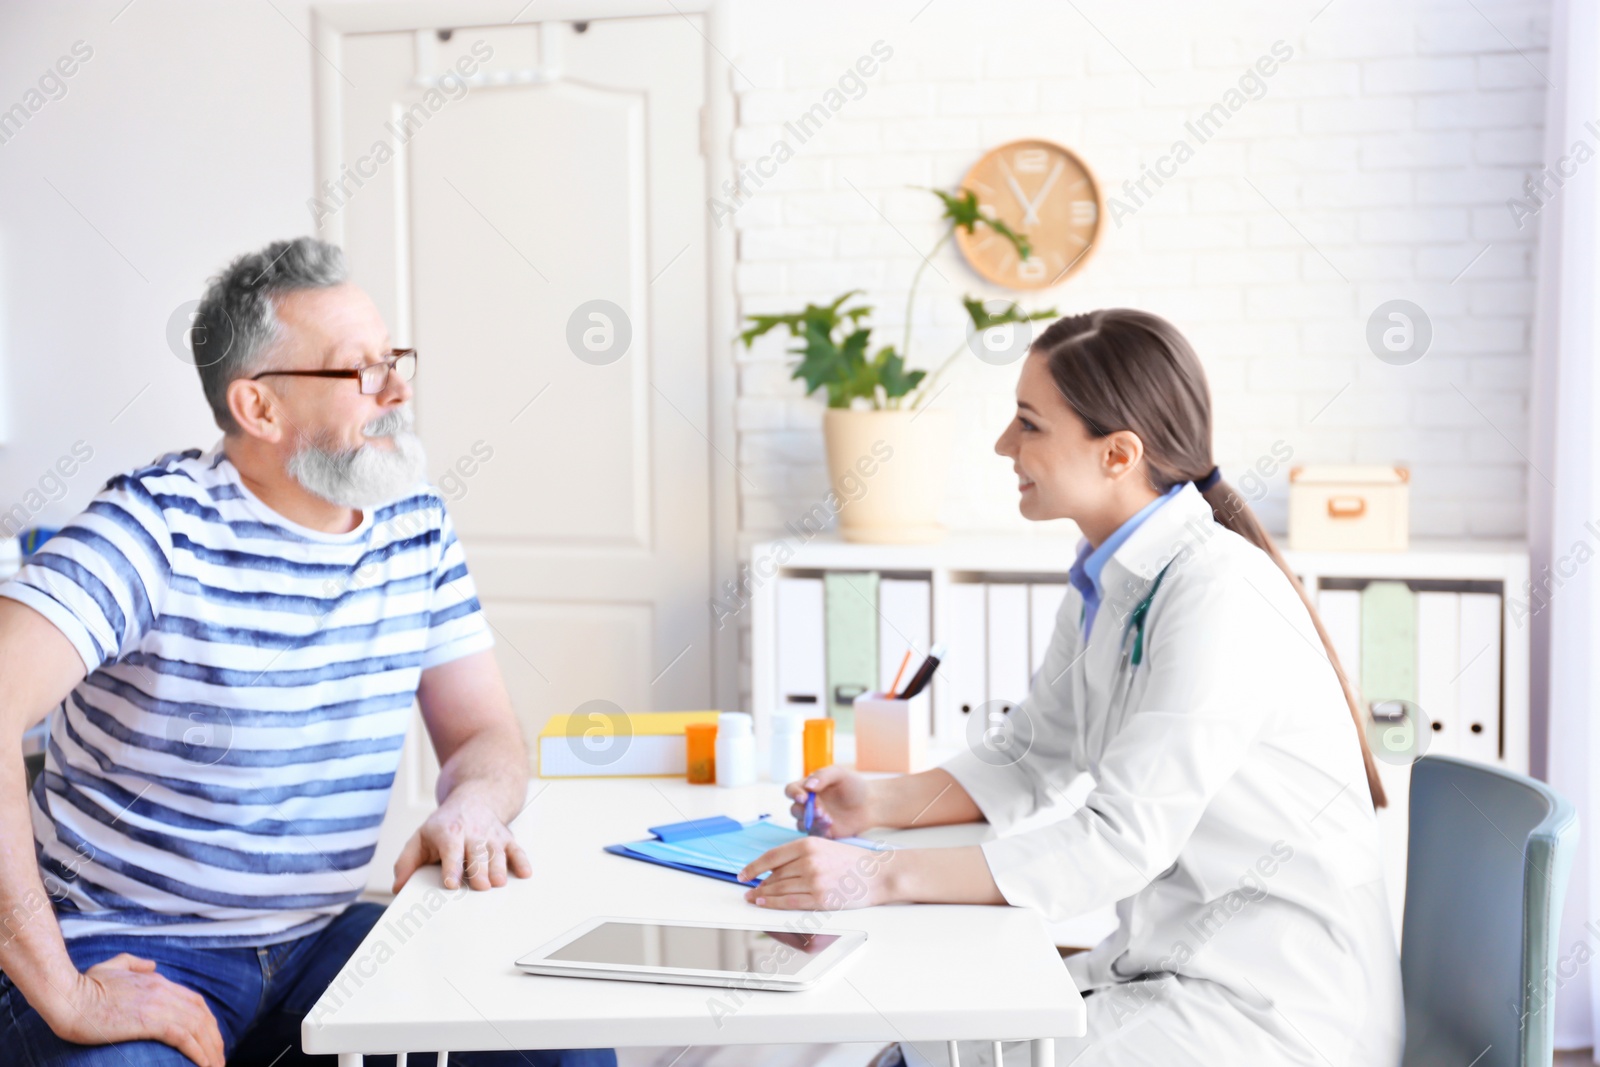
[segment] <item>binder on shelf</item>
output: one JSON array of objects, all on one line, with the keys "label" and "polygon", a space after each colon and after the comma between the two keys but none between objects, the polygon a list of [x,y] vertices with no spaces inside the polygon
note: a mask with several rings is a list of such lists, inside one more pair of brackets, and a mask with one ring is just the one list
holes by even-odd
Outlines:
[{"label": "binder on shelf", "polygon": [[820,716],[825,714],[826,669],[825,648],[824,593],[823,580],[818,577],[784,577],[779,579],[776,590],[776,645],[775,654],[778,706],[782,710],[801,715]]},{"label": "binder on shelf", "polygon": [[1424,752],[1443,755],[1460,755],[1460,737],[1458,679],[1460,672],[1460,594],[1455,592],[1424,591],[1416,594],[1417,704],[1434,726]]},{"label": "binder on shelf", "polygon": [[1460,611],[1459,754],[1466,758],[1492,763],[1500,761],[1502,680],[1502,599],[1497,593],[1460,593]]},{"label": "binder on shelf", "polygon": [[1361,592],[1361,618],[1360,637],[1361,659],[1361,691],[1368,702],[1387,700],[1404,700],[1417,703],[1416,672],[1417,660],[1415,595],[1403,581],[1371,581]]},{"label": "binder on shelf", "polygon": [[964,737],[968,714],[977,712],[986,699],[987,681],[987,638],[985,586],[981,583],[953,582],[948,587],[948,607],[943,616],[949,634],[940,636],[947,649],[946,659],[934,676],[935,705],[939,718],[941,739],[951,743]]},{"label": "binder on shelf", "polygon": [[[1414,601],[1409,589],[1403,583],[1375,582],[1355,594],[1359,602],[1356,632],[1359,643],[1358,671],[1352,677],[1360,680],[1360,690],[1369,708],[1374,701],[1393,697],[1372,686],[1387,686],[1390,678],[1403,687],[1408,677],[1414,686],[1416,661]],[[1402,934],[1409,826],[1410,763],[1379,759],[1376,765],[1389,805],[1376,813],[1385,878],[1397,946]],[[1390,671],[1392,664],[1380,663],[1374,668],[1368,652],[1374,642],[1392,640],[1403,643],[1401,668],[1409,664],[1410,670]],[[1374,585],[1387,586],[1369,597]],[[1420,721],[1415,728],[1427,728]]]},{"label": "binder on shelf", "polygon": [[1028,694],[1031,680],[1029,626],[1028,586],[1018,583],[989,583],[986,588],[987,612],[987,700],[1002,702],[1010,707],[1020,703]]},{"label": "binder on shelf", "polygon": [[1042,666],[1054,632],[1056,616],[1069,588],[1065,583],[1034,583],[1029,586],[1030,679]]},{"label": "binder on shelf", "polygon": [[1361,690],[1361,592],[1353,589],[1319,589],[1316,600],[1318,611],[1341,665],[1352,685]]},{"label": "binder on shelf", "polygon": [[[879,585],[879,640],[878,681],[873,689],[885,692],[892,683],[907,650],[911,651],[911,659],[901,683],[903,687],[917,666],[929,653],[932,641],[931,610],[931,583],[926,579],[882,578]],[[925,690],[910,701],[909,713],[913,722],[920,722],[924,731],[931,731],[931,690]]]},{"label": "binder on shelf", "polygon": [[826,714],[836,720],[836,731],[843,733],[853,733],[853,702],[858,695],[878,689],[879,625],[878,606],[879,576],[877,572],[840,572],[827,572],[824,578],[824,603],[826,638]]}]

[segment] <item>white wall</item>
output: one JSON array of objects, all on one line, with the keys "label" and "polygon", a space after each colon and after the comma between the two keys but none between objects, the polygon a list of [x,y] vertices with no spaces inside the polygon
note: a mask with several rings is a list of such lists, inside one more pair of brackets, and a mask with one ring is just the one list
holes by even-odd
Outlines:
[{"label": "white wall", "polygon": [[[936,235],[934,198],[907,185],[954,187],[985,150],[1012,138],[1042,135],[1083,156],[1107,193],[1135,205],[1122,186],[1151,165],[1279,39],[1294,55],[1132,216],[1107,225],[1093,259],[1071,280],[1024,303],[1074,312],[1118,304],[1147,308],[1175,321],[1201,352],[1215,397],[1215,457],[1233,477],[1284,440],[1297,462],[1402,462],[1412,469],[1412,531],[1419,537],[1520,537],[1524,532],[1531,265],[1536,225],[1516,226],[1505,202],[1540,165],[1547,5],[1398,2],[1005,4],[942,0],[870,4],[831,2],[739,5],[731,77],[740,94],[736,156],[753,162],[784,136],[797,154],[750,194],[732,219],[739,232],[738,292],[743,313],[791,310],[861,286],[880,311],[873,320],[898,344],[909,277]],[[775,532],[827,494],[819,433],[821,405],[789,380],[781,335],[739,356],[742,519],[746,541]],[[1008,419],[1018,366],[992,367],[970,357],[938,405],[954,410],[962,428],[944,521],[955,530],[1018,528],[1013,475],[990,446]],[[983,283],[950,249],[936,258],[917,300],[914,349],[926,361],[952,350],[963,337],[959,294],[1008,295]],[[1367,316],[1389,298],[1415,300],[1433,320],[1434,345],[1421,362],[1400,368],[1378,361],[1363,342]],[[880,39],[895,50],[876,75],[805,144],[782,131]],[[1283,472],[1258,510],[1270,529],[1283,529],[1287,488]]]},{"label": "white wall", "polygon": [[65,495],[43,507],[37,521],[58,522],[80,511],[107,477],[173,449],[210,446],[219,436],[202,397],[195,368],[177,358],[166,340],[168,318],[183,302],[198,298],[206,280],[236,254],[311,229],[304,202],[312,186],[311,48],[300,34],[309,24],[309,4],[226,3],[149,0],[61,4],[30,1],[0,8],[0,110],[12,107],[79,40],[93,53],[65,83],[65,95],[42,106],[0,149],[0,425],[0,510],[11,508],[81,439],[95,457],[67,481]]}]

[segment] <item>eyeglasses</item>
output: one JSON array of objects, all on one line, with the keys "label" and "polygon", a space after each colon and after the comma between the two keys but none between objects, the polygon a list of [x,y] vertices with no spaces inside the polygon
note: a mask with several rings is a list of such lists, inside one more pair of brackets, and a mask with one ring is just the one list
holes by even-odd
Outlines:
[{"label": "eyeglasses", "polygon": [[357,379],[363,395],[379,394],[387,387],[391,373],[398,375],[401,381],[410,382],[415,377],[417,366],[417,351],[413,348],[391,350],[388,356],[381,360],[356,369],[336,370],[288,370],[268,371],[252,376],[250,380],[258,380],[263,377],[273,375]]}]

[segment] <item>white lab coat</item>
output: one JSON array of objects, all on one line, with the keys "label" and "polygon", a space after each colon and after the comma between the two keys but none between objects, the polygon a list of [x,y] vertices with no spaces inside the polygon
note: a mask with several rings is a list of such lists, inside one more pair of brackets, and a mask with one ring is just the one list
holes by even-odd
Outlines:
[{"label": "white lab coat", "polygon": [[[1115,901],[1120,925],[1102,944],[1065,961],[1089,1009],[1088,1036],[1057,1040],[1059,1064],[1290,1064],[1394,1067],[1403,1046],[1403,1012],[1398,957],[1382,879],[1378,832],[1352,718],[1308,613],[1286,577],[1266,554],[1215,522],[1209,504],[1191,483],[1151,514],[1106,563],[1102,576],[1103,599],[1086,648],[1080,633],[1081,595],[1069,589],[1047,654],[1026,701],[1009,713],[1011,740],[976,744],[945,765],[1001,834],[981,847],[1006,901],[1064,919]],[[1079,811],[1058,822],[1008,835],[1004,828],[1061,798],[1069,782],[1085,770],[1096,783]],[[1141,663],[1132,665],[1130,616],[1167,567],[1148,609]],[[972,1046],[962,1064],[986,1062],[987,1049]]]}]

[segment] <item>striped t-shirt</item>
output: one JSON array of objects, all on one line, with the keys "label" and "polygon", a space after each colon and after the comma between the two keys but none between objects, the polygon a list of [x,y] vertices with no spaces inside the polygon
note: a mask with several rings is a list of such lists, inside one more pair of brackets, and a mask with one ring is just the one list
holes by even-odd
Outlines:
[{"label": "striped t-shirt", "polygon": [[41,871],[65,937],[112,933],[179,937],[196,946],[265,945],[317,931],[362,892],[422,671],[494,644],[441,496],[425,483],[387,507],[366,510],[356,530],[332,535],[301,526],[275,513],[245,487],[219,444],[210,451],[167,454],[149,466],[111,479],[88,507],[38,550],[0,592],[39,611],[72,640],[89,673],[49,716],[45,768],[31,791],[32,820]]}]

